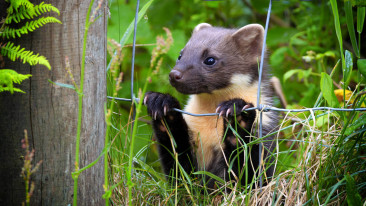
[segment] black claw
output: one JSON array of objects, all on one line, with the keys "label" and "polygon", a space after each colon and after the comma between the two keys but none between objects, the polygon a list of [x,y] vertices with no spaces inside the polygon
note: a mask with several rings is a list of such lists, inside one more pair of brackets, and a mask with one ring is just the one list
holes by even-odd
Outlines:
[{"label": "black claw", "polygon": [[220,114],[221,117],[224,113],[225,114],[227,118],[231,118],[235,115],[237,116],[241,114],[242,108],[246,105],[248,105],[244,100],[240,99],[231,99],[233,100],[226,101],[221,103],[217,108],[216,112]]},{"label": "black claw", "polygon": [[179,103],[176,99],[168,94],[164,94],[155,92],[147,92],[145,95],[144,99],[144,103],[147,107],[147,111],[149,115],[154,119],[152,120],[161,120],[161,119],[174,111],[173,108],[180,108]]}]

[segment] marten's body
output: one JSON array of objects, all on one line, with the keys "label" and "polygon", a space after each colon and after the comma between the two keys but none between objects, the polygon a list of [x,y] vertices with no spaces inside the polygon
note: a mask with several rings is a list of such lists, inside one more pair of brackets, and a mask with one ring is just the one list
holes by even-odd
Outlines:
[{"label": "marten's body", "polygon": [[[205,170],[227,181],[240,179],[242,184],[251,182],[259,163],[259,146],[256,144],[248,147],[249,158],[244,155],[243,144],[253,141],[256,135],[255,121],[258,113],[254,110],[242,112],[242,110],[250,107],[257,106],[258,72],[258,64],[261,54],[263,38],[263,27],[256,24],[248,25],[238,30],[219,28],[203,23],[196,27],[191,38],[182,51],[174,68],[169,75],[171,84],[180,92],[191,96],[184,110],[191,113],[200,114],[218,112],[220,116],[212,116],[198,117],[182,114],[171,109],[180,108],[179,101],[167,94],[148,92],[143,100],[147,106],[148,112],[153,118],[153,129],[159,143],[159,151],[165,174],[175,176],[172,172],[175,168],[174,150],[178,155],[178,159],[180,164],[188,174],[198,170]],[[264,70],[261,87],[261,104],[272,105],[272,93]],[[265,141],[264,146],[264,163],[272,165],[268,167],[266,173],[268,178],[273,175],[273,159],[269,157],[275,145],[275,141]],[[273,130],[277,123],[277,116],[272,112],[264,112],[263,117],[263,137]],[[207,178],[209,188],[215,187],[215,182]],[[244,165],[248,166],[248,179],[243,171]],[[176,146],[173,150],[170,137],[174,138]],[[232,164],[232,171],[228,172],[229,164]],[[271,135],[265,140],[274,140]]]}]

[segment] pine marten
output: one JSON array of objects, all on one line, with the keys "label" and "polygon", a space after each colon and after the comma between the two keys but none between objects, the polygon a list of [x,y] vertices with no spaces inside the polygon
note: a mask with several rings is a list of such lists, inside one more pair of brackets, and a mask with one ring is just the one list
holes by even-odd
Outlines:
[{"label": "pine marten", "polygon": [[[242,185],[246,185],[252,181],[259,164],[259,145],[255,144],[247,149],[249,156],[244,153],[244,143],[248,143],[254,140],[257,133],[256,120],[259,116],[256,110],[241,112],[247,108],[257,106],[258,73],[264,35],[264,28],[258,24],[251,24],[238,29],[230,29],[214,27],[207,23],[203,23],[196,26],[190,39],[180,54],[169,76],[170,83],[178,92],[191,95],[184,110],[191,113],[200,114],[217,112],[219,116],[196,117],[176,112],[173,108],[181,109],[179,102],[173,97],[168,94],[152,92],[147,92],[144,98],[144,103],[147,107],[148,114],[153,118],[153,129],[158,142],[159,152],[164,172],[168,175],[175,176],[176,161],[173,154],[174,150],[178,155],[178,161],[187,174],[191,174],[195,171],[207,171],[227,181],[240,180]],[[274,155],[270,156],[276,144],[273,136],[269,136],[264,139],[269,141],[264,141],[264,162],[266,166],[266,177],[271,177],[274,172]],[[260,104],[272,105],[272,91],[270,87],[267,72],[264,68],[262,79]],[[273,112],[264,112],[263,117],[263,137],[273,131],[277,124],[277,115]],[[215,181],[207,176],[203,178],[209,188],[215,188],[220,185]],[[174,138],[174,149],[170,137]],[[246,171],[243,166],[249,167]]]}]

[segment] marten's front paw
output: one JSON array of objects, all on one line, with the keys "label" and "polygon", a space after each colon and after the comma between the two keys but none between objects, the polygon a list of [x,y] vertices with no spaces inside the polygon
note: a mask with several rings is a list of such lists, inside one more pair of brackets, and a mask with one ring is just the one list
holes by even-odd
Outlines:
[{"label": "marten's front paw", "polygon": [[237,120],[242,126],[246,125],[245,122],[249,123],[253,122],[256,116],[256,114],[255,110],[246,111],[242,111],[248,108],[254,107],[253,104],[245,102],[244,100],[238,98],[227,101],[225,101],[220,104],[219,105],[216,110],[216,113],[219,113],[219,117],[220,116],[226,117],[231,122],[234,118],[235,115]]},{"label": "marten's front paw", "polygon": [[164,116],[168,116],[174,112],[173,108],[181,109],[178,101],[173,97],[168,94],[164,94],[155,92],[147,92],[145,95],[143,102],[147,107],[147,111],[150,116],[155,120],[159,120],[163,118]]}]

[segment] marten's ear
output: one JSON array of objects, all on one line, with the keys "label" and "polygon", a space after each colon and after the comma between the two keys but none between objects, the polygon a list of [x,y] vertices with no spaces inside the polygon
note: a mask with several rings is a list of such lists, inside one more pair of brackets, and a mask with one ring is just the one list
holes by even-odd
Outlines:
[{"label": "marten's ear", "polygon": [[247,53],[255,54],[256,55],[260,55],[262,50],[263,41],[264,35],[264,29],[261,25],[257,24],[250,24],[241,28],[235,32],[232,36],[232,37],[237,44],[241,48]]},{"label": "marten's ear", "polygon": [[206,23],[201,23],[199,24],[194,28],[193,33],[195,33],[200,30],[204,28],[212,27],[210,24]]}]

